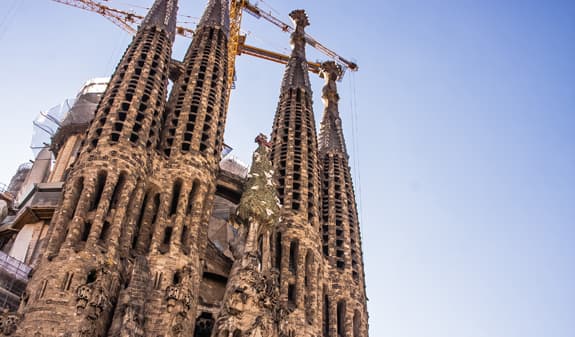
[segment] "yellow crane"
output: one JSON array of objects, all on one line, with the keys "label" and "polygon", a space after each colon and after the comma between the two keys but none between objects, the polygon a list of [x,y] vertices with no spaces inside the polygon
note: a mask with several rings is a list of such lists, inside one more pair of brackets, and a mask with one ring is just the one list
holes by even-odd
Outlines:
[{"label": "yellow crane", "polygon": [[[241,34],[240,30],[243,10],[257,18],[262,18],[271,23],[277,26],[285,32],[293,32],[294,28],[290,25],[280,20],[269,12],[264,11],[247,0],[230,0],[230,36],[228,46],[229,67],[228,80],[231,89],[234,83],[235,69],[235,60],[236,56],[243,54],[249,55],[276,62],[283,64],[287,64],[289,56],[249,45],[245,44],[246,36]],[[101,2],[93,0],[51,0],[55,2],[71,6],[99,14],[103,16],[124,30],[135,35],[137,25],[142,21],[144,17],[136,13],[118,9],[109,6]],[[311,46],[338,63],[343,68],[342,76],[346,69],[353,71],[357,71],[358,67],[356,63],[347,60],[325,46],[306,33],[306,42]],[[191,28],[177,26],[176,33],[185,37],[191,38],[194,32]],[[314,73],[319,73],[320,69],[320,64],[316,62],[308,62],[309,70]],[[108,3],[109,0],[102,0]]]}]

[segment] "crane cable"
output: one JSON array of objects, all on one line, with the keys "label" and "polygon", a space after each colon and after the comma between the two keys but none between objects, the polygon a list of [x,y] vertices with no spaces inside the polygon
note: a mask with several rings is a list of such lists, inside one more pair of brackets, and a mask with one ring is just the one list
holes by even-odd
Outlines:
[{"label": "crane cable", "polygon": [[350,97],[351,95],[350,104],[352,131],[352,142],[353,160],[354,180],[357,184],[355,185],[357,190],[356,194],[358,219],[360,223],[363,223],[362,201],[362,197],[360,165],[360,158],[359,133],[359,125],[360,115],[357,106],[357,93],[355,81],[355,74],[351,71],[350,78]]},{"label": "crane cable", "polygon": [[[193,20],[194,21],[178,21],[178,23],[183,24],[190,24],[197,25],[200,19],[199,17],[183,14],[177,14],[178,17],[180,17]],[[114,1],[114,4],[117,4],[128,7],[136,8],[140,9],[145,10],[146,14],[150,9],[150,7],[139,5],[134,4],[120,1]],[[145,16],[145,14],[137,14],[140,15]],[[132,8],[131,11],[133,11]]]}]

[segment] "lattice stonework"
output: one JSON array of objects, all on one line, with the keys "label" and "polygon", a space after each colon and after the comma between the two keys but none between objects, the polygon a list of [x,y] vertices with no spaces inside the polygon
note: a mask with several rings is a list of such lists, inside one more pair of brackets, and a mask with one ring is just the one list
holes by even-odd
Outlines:
[{"label": "lattice stonework", "polygon": [[[359,224],[354,192],[338,106],[339,97],[336,86],[336,80],[341,74],[341,69],[334,62],[324,62],[321,67],[321,75],[326,80],[321,94],[325,108],[320,130],[320,152],[322,186],[321,195],[321,227],[323,256],[329,261],[328,268],[331,276],[323,294],[323,322],[322,329],[324,337],[335,336],[349,336],[358,337],[367,335],[367,314]],[[343,283],[346,287],[339,287]]]},{"label": "lattice stonework", "polygon": [[220,153],[223,143],[223,132],[226,114],[226,98],[227,78],[225,74],[228,62],[227,53],[227,36],[225,31],[219,28],[207,26],[199,28],[184,60],[185,68],[181,77],[174,85],[168,105],[169,106],[165,129],[162,139],[162,146],[164,154],[169,157],[176,152],[187,153],[194,151],[210,156]]},{"label": "lattice stonework", "polygon": [[286,68],[272,132],[272,145],[271,158],[277,172],[278,180],[278,193],[284,209],[291,210],[303,215],[309,223],[314,223],[318,216],[317,211],[319,204],[318,192],[319,186],[317,154],[317,142],[312,105],[312,93],[309,81],[307,65],[305,58],[305,43],[303,37],[303,29],[307,24],[307,17],[304,19],[296,18],[296,30],[292,35],[293,52]]}]

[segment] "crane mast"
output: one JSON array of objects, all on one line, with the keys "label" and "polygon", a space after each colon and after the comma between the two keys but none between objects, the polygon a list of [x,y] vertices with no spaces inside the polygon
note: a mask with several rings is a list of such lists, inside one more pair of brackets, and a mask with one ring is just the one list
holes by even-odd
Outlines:
[{"label": "crane mast", "polygon": [[[235,80],[235,57],[244,54],[283,64],[287,64],[289,56],[249,45],[245,43],[247,37],[240,33],[243,10],[257,18],[262,18],[278,27],[283,31],[290,33],[294,31],[293,27],[277,18],[269,12],[264,11],[247,0],[230,0],[230,34],[228,44],[228,91],[233,88]],[[52,0],[52,1],[100,14],[130,34],[135,34],[137,25],[143,20],[143,16],[135,13],[114,8],[93,0]],[[347,60],[328,48],[306,33],[305,38],[308,44],[335,61],[343,68],[342,76],[346,69],[357,71],[358,67],[356,63]],[[189,38],[193,36],[194,31],[188,27],[176,26],[176,34]],[[308,68],[310,72],[319,73],[320,63],[308,61]],[[172,65],[176,74],[179,61],[174,61]]]}]

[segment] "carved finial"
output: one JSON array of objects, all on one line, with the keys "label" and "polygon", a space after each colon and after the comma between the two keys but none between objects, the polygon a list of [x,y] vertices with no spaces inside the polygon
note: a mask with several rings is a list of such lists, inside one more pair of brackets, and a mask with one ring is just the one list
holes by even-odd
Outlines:
[{"label": "carved finial", "polygon": [[259,146],[265,146],[269,148],[271,147],[271,143],[267,141],[267,136],[262,133],[261,133],[255,138],[255,142],[259,144]]},{"label": "carved finial", "polygon": [[347,154],[339,114],[338,103],[340,98],[337,89],[336,80],[343,75],[342,68],[336,63],[332,61],[328,61],[321,64],[320,72],[320,76],[325,79],[325,84],[322,90],[322,100],[325,106],[323,119],[321,123],[319,141],[320,147],[320,151],[324,152],[330,150],[336,150]]},{"label": "carved finial", "polygon": [[326,61],[321,64],[320,69],[320,77],[325,79],[327,81],[326,82],[339,80],[338,79],[343,75],[343,71],[342,67],[335,62],[333,61]]},{"label": "carved finial", "polygon": [[278,221],[280,207],[274,176],[273,166],[269,158],[269,144],[265,135],[259,134],[255,140],[260,145],[254,152],[252,163],[245,185],[245,189],[243,193],[236,211],[237,216],[245,223],[254,220],[266,228],[271,228]]},{"label": "carved finial", "polygon": [[296,10],[293,10],[289,15],[296,26],[296,31],[299,29],[304,30],[302,29],[310,25],[309,20],[307,15],[304,10],[300,9]]},{"label": "carved finial", "polygon": [[294,32],[291,34],[290,43],[292,48],[292,52],[288,62],[282,83],[282,90],[290,88],[301,88],[305,89],[311,93],[308,71],[308,67],[305,54],[306,40],[304,28],[309,25],[309,20],[304,10],[295,10],[290,13],[292,20],[296,27]]},{"label": "carved finial", "polygon": [[293,22],[296,27],[294,31],[291,36],[291,44],[293,51],[293,56],[297,56],[305,59],[305,33],[304,28],[309,25],[309,21],[307,16],[304,10],[294,10],[289,14]]},{"label": "carved finial", "polygon": [[334,118],[338,118],[338,111],[337,104],[339,100],[339,96],[337,90],[336,80],[337,80],[342,76],[343,72],[342,68],[338,64],[333,61],[328,61],[321,64],[320,71],[320,76],[325,79],[325,84],[322,90],[322,99],[326,108],[326,112],[333,115]]}]

